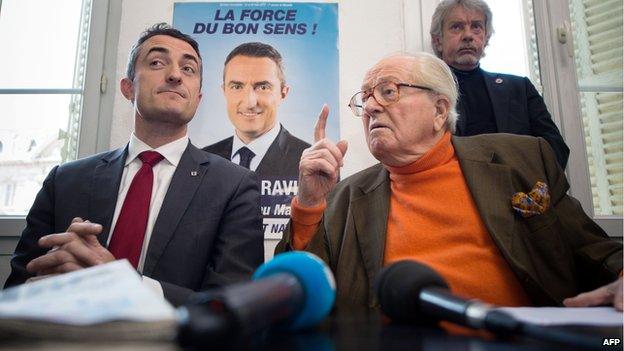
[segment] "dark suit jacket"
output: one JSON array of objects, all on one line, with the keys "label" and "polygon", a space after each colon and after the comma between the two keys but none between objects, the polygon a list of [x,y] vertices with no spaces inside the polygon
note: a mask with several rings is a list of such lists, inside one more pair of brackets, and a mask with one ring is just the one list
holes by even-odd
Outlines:
[{"label": "dark suit jacket", "polygon": [[[192,292],[247,279],[263,260],[263,238],[259,205],[259,191],[256,178],[252,172],[198,149],[189,143],[176,169],[154,226],[145,259],[143,274],[160,282],[166,298],[175,305],[182,304]],[[81,217],[103,225],[103,232],[97,237],[103,245],[107,242],[128,147],[63,164],[54,168],[45,180],[26,219],[27,223],[11,261],[12,272],[6,282],[5,287],[22,283],[32,276],[24,268],[29,261],[45,253],[37,244],[38,239],[44,235],[65,231],[74,217]]]},{"label": "dark suit jacket", "polygon": [[[311,146],[308,143],[291,135],[281,124],[280,130],[278,135],[269,148],[255,171],[259,176],[272,177],[288,176],[297,179],[299,172],[299,163],[303,150]],[[233,140],[232,136],[214,144],[204,147],[203,150],[210,152],[225,158],[231,160]]]},{"label": "dark suit jacket", "polygon": [[[506,133],[535,136],[544,138],[554,150],[557,161],[564,169],[568,160],[569,150],[557,127],[552,120],[543,99],[528,78],[505,74],[493,73],[481,70],[483,75],[488,94],[490,98],[494,115],[499,133]],[[456,135],[463,136],[466,127],[465,111],[462,111],[461,104],[458,104],[459,119],[457,125]]]},{"label": "dark suit jacket", "polygon": [[[569,187],[563,172],[556,163],[551,149],[543,139],[505,134],[491,134],[471,137],[453,137],[452,142],[463,173],[483,221],[495,243],[529,296],[536,305],[558,305],[566,298],[613,281],[622,267],[622,245],[609,239],[599,226],[586,216],[578,201],[565,194]],[[337,278],[337,304],[377,306],[372,286],[376,275],[382,267],[389,207],[390,183],[388,172],[379,164],[353,175],[339,183],[329,195],[321,224],[306,250],[316,254],[328,263]],[[549,185],[551,197],[551,209],[544,214],[525,219],[515,213],[511,206],[511,196],[518,191],[528,192],[539,179]],[[287,251],[290,246],[290,230],[288,227],[275,252]]]}]

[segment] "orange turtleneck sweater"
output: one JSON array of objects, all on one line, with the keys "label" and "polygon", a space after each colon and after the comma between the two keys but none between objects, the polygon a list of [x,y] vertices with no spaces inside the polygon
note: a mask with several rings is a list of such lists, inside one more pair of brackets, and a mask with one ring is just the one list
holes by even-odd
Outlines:
[{"label": "orange turtleneck sweater", "polygon": [[[490,236],[480,216],[465,180],[448,133],[447,132],[434,147],[414,163],[401,167],[386,167],[390,174],[391,193],[384,256],[384,266],[405,259],[415,259],[430,266],[444,277],[454,293],[467,298],[477,298],[489,303],[502,306],[530,306],[531,302]],[[292,244],[294,249],[303,249],[309,242],[321,220],[325,204],[312,208],[301,208],[295,198],[292,204]]]}]

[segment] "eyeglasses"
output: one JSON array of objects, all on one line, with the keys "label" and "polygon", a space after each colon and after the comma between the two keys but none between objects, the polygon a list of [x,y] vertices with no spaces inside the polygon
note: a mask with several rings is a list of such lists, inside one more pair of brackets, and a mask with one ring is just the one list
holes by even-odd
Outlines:
[{"label": "eyeglasses", "polygon": [[376,85],[371,89],[365,91],[361,91],[353,95],[348,105],[351,109],[354,115],[358,117],[361,117],[367,102],[372,95],[379,105],[386,106],[395,103],[400,100],[400,87],[406,87],[422,89],[429,91],[433,91],[433,89],[422,86],[403,83],[383,82]]}]

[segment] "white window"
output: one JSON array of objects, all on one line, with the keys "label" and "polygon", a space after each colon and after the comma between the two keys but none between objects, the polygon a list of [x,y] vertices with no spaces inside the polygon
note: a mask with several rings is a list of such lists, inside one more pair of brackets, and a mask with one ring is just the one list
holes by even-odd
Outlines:
[{"label": "white window", "polygon": [[622,196],[623,185],[622,180],[623,113],[622,106],[622,58],[623,54],[622,39],[622,0],[603,1],[569,0],[570,16],[573,31],[574,55],[582,116],[582,123],[588,162],[594,212],[597,216],[622,215],[623,211]]},{"label": "white window", "polygon": [[542,92],[542,87],[539,66],[537,43],[534,20],[533,6],[531,1],[521,0],[486,0],[493,14],[493,22],[494,34],[491,38],[488,46],[485,50],[486,55],[480,62],[480,66],[487,71],[510,74],[528,77],[539,91]]},{"label": "white window", "polygon": [[[121,15],[121,0],[0,0],[0,82],[0,140],[2,147],[0,154],[0,192],[7,191],[0,201],[0,237],[18,237],[25,225],[24,218],[49,170],[55,165],[108,149],[113,92],[102,79],[104,73],[114,77],[119,22]],[[9,245],[0,250],[0,275],[3,270],[2,259],[13,250]],[[12,184],[9,192],[2,184]]]},{"label": "white window", "polygon": [[[4,151],[0,156],[0,171],[4,176],[0,188],[12,183],[18,192],[0,210],[0,215],[24,215],[30,207],[37,191],[46,175],[54,165],[76,158],[84,87],[85,69],[91,9],[91,0],[65,0],[47,1],[25,0],[3,0],[1,4],[0,31],[0,46],[4,48],[0,59],[0,110],[4,111],[0,117],[0,138],[8,141]],[[50,13],[55,13],[53,26],[50,21]]]}]

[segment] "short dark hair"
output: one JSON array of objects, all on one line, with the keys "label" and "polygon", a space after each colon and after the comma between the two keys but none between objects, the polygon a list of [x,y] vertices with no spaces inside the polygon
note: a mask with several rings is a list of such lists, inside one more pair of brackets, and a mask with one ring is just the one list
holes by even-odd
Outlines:
[{"label": "short dark hair", "polygon": [[[233,49],[228,55],[224,63],[224,68],[235,56],[243,56],[261,58],[265,57],[271,59],[278,66],[278,76],[281,82],[282,87],[286,84],[285,80],[282,57],[278,50],[272,46],[261,42],[248,42],[240,45]],[[223,79],[225,79],[225,69],[223,75]]]},{"label": "short dark hair", "polygon": [[191,37],[170,26],[169,24],[162,22],[154,25],[145,30],[140,36],[136,43],[133,46],[130,52],[126,70],[126,77],[131,80],[134,80],[136,63],[140,50],[142,44],[153,36],[164,35],[179,39],[189,44],[194,50],[198,56],[200,69],[200,85],[201,87],[203,67],[198,43]]}]

